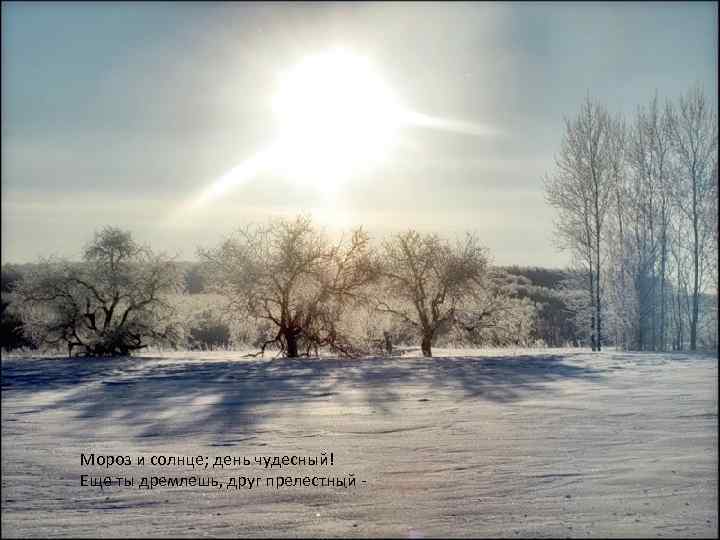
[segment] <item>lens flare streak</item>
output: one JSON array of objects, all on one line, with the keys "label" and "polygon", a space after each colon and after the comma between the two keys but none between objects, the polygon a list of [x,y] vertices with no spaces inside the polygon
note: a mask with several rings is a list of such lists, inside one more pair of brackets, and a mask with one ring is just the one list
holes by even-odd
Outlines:
[{"label": "lens flare streak", "polygon": [[191,208],[197,208],[217,199],[226,193],[232,188],[236,188],[247,183],[263,172],[270,169],[280,156],[281,158],[280,145],[273,145],[259,152],[232,169],[214,182],[192,203]]},{"label": "lens flare streak", "polygon": [[346,174],[378,160],[390,151],[397,140],[397,130],[407,127],[416,127],[473,136],[495,136],[497,131],[488,126],[419,113],[402,107],[379,77],[372,73],[366,60],[341,50],[337,50],[308,58],[283,77],[280,92],[274,97],[273,108],[281,124],[280,136],[272,144],[232,169],[214,182],[196,198],[183,207],[178,214],[198,209],[223,196],[232,189],[246,184],[264,173],[272,172],[291,177],[300,183],[311,183],[321,192],[328,194],[336,193]]}]

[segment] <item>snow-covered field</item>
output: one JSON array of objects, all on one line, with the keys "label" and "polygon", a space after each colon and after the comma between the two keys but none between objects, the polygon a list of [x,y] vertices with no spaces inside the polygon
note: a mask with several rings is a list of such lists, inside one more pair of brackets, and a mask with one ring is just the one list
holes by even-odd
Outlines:
[{"label": "snow-covered field", "polygon": [[[669,537],[718,537],[717,357],[700,355],[562,351],[490,352],[437,350],[438,358],[300,359],[241,359],[238,353],[188,353],[115,360],[3,358],[2,366],[2,531],[4,537],[95,536],[284,536],[318,536]],[[141,477],[208,475],[220,482],[236,476],[263,477],[260,488],[165,487],[138,489]],[[356,487],[267,487],[265,477],[344,477],[353,473]],[[315,456],[333,452],[333,466],[265,468],[254,463],[253,456]],[[145,456],[146,466],[81,467],[80,454]],[[207,455],[212,464],[207,470],[149,465],[150,457]],[[80,475],[136,477],[136,486],[102,488],[80,485]],[[249,456],[254,465],[213,469],[215,456]]]}]

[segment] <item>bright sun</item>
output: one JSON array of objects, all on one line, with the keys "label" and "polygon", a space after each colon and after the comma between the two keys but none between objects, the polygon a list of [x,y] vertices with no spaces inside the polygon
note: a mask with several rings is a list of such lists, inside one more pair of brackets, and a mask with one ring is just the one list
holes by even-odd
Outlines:
[{"label": "bright sun", "polygon": [[486,126],[436,117],[405,109],[364,57],[341,49],[337,49],[308,57],[292,69],[282,74],[272,105],[279,132],[276,139],[266,147],[217,179],[193,200],[187,208],[197,208],[217,199],[230,189],[248,182],[265,172],[274,171],[325,194],[326,206],[337,205],[337,194],[353,174],[380,163],[398,140],[401,127],[414,126],[474,135],[493,134]]},{"label": "bright sun", "polygon": [[336,50],[309,57],[281,77],[279,89],[272,103],[280,131],[279,156],[280,166],[286,173],[299,180],[306,180],[325,190],[331,190],[349,173],[366,164],[374,162],[383,157],[395,141],[402,122],[402,110],[392,94],[377,74],[373,72],[366,58],[340,50]]}]

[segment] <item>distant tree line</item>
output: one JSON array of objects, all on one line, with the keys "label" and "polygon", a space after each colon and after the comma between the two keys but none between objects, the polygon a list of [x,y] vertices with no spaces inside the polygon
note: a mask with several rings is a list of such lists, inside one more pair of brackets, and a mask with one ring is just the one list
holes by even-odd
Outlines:
[{"label": "distant tree line", "polygon": [[424,356],[431,356],[434,346],[550,346],[585,345],[577,330],[576,315],[569,306],[578,292],[569,288],[570,274],[560,270],[491,266],[488,252],[472,233],[454,240],[410,230],[374,243],[361,227],[332,241],[305,216],[243,227],[215,247],[198,249],[199,262],[178,262],[137,243],[128,232],[109,226],[98,232],[85,248],[80,263],[50,257],[30,265],[3,265],[2,349],[51,348],[66,350],[68,355],[127,355],[153,345],[181,348],[255,347],[259,355],[270,349],[290,357],[315,354],[323,350],[346,356],[392,353],[399,346],[419,346]]},{"label": "distant tree line", "polygon": [[697,86],[675,101],[659,102],[657,95],[629,118],[610,114],[602,104],[587,98],[576,117],[567,120],[554,172],[545,178],[546,199],[557,211],[556,231],[559,246],[572,253],[575,271],[575,288],[587,291],[574,304],[578,324],[590,340],[592,348],[599,350],[605,344],[615,344],[629,350],[677,350],[718,349],[718,136],[717,113]]}]

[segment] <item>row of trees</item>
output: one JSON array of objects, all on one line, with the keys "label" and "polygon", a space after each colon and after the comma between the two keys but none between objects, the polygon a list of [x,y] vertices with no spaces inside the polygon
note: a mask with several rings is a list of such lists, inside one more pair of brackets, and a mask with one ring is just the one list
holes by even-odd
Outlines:
[{"label": "row of trees", "polygon": [[[517,278],[490,266],[487,252],[472,233],[454,242],[435,235],[409,231],[389,237],[376,247],[361,227],[332,242],[304,215],[291,220],[278,219],[266,225],[247,225],[214,248],[199,250],[201,276],[207,290],[223,298],[222,313],[249,329],[248,340],[258,346],[260,355],[270,346],[290,357],[315,353],[322,349],[349,356],[392,350],[392,343],[416,342],[427,357],[439,338],[457,344],[526,344],[534,338],[534,304],[517,294]],[[183,287],[183,277],[174,261],[136,243],[128,232],[108,227],[97,233],[84,251],[81,263],[49,258],[34,266],[10,289],[27,338],[40,345],[66,347],[69,355],[126,355],[152,344],[177,345],[182,337],[183,320],[173,301]],[[211,324],[199,329],[199,334],[215,330]]]},{"label": "row of trees", "polygon": [[571,252],[578,277],[578,285],[587,291],[577,307],[594,349],[600,350],[603,343],[612,342],[631,350],[695,350],[700,347],[717,348],[718,238],[718,156],[717,115],[699,88],[693,88],[684,96],[661,105],[656,95],[647,105],[640,107],[632,118],[611,115],[603,105],[588,98],[575,118],[566,120],[565,132],[556,161],[556,171],[545,178],[546,199],[558,212],[556,229],[559,246]]},{"label": "row of trees", "polygon": [[[493,333],[487,326],[476,345],[500,346],[516,344],[557,347],[586,345],[576,329],[575,314],[569,309],[581,291],[573,290],[574,280],[572,274],[560,269],[515,266],[497,267],[490,266],[486,271],[492,275],[492,283],[514,302],[514,308],[505,312],[498,330]],[[210,294],[211,285],[206,283],[207,275],[203,275],[203,265],[198,262],[178,263],[184,276],[184,295],[180,309],[185,313],[187,341],[185,346],[191,348],[207,348],[237,346],[248,344],[260,346],[260,342],[256,344],[257,330],[253,324],[241,325],[227,321],[217,296]],[[372,325],[378,328],[369,333],[382,336],[384,330],[388,332],[393,343],[402,344],[416,343],[416,337],[403,329],[395,317],[376,312],[372,316]],[[511,327],[510,316],[514,314],[516,327],[509,336],[503,329]],[[452,334],[440,334],[439,344],[451,342]]]}]

